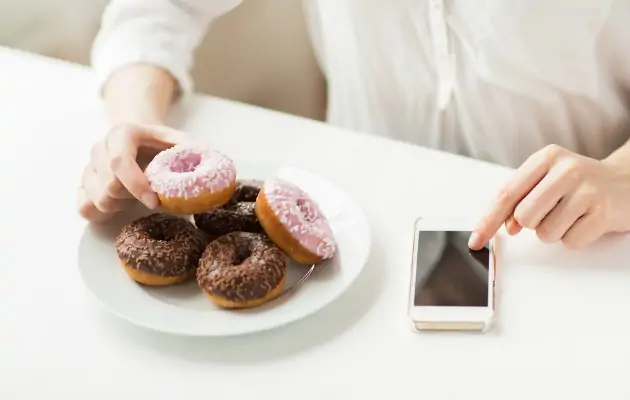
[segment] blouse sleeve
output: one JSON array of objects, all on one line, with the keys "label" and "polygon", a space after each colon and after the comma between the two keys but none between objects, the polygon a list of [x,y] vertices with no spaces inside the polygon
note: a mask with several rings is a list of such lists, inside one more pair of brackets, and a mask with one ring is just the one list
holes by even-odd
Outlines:
[{"label": "blouse sleeve", "polygon": [[97,77],[99,89],[103,87],[111,75],[119,69],[132,64],[147,64],[162,68],[170,73],[177,83],[179,91],[185,93],[194,90],[190,74],[195,51],[203,39],[211,23],[219,17],[237,7],[243,0],[111,0],[104,12],[100,29],[93,44],[91,62]]}]

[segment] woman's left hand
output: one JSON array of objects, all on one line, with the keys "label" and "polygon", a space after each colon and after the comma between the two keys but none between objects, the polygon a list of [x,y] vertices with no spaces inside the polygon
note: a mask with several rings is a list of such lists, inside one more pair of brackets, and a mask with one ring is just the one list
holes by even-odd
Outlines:
[{"label": "woman's left hand", "polygon": [[515,176],[506,183],[499,192],[488,213],[480,220],[469,241],[469,247],[474,250],[483,247],[504,223],[509,234],[514,235],[520,232],[522,228],[532,229],[543,242],[552,243],[561,241],[567,248],[574,249],[582,248],[609,232],[630,231],[630,178],[625,172],[629,168],[619,168],[605,160],[601,161],[576,154],[556,145],[551,145],[529,157],[516,172]]}]

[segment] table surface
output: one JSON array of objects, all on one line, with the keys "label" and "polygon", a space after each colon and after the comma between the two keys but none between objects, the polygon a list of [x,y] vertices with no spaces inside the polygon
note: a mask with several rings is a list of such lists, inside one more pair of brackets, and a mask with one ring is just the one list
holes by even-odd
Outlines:
[{"label": "table surface", "polygon": [[0,52],[0,172],[0,208],[4,211],[0,228],[0,396],[6,400],[81,396],[97,400],[133,393],[138,398],[165,399],[206,396],[219,399],[275,398],[280,399],[337,399],[391,396],[421,396],[427,399],[493,398],[500,399],[565,398],[630,399],[625,379],[630,372],[630,271],[626,257],[630,254],[629,238],[611,237],[582,252],[568,252],[557,246],[542,245],[531,233],[503,239],[498,258],[498,321],[494,330],[486,334],[419,334],[410,330],[406,314],[413,219],[419,216],[477,217],[510,171],[499,167],[344,130],[319,123],[214,98],[198,97],[174,112],[174,123],[198,135],[205,135],[234,157],[267,157],[316,170],[349,192],[365,209],[373,230],[373,247],[368,265],[356,283],[336,302],[311,317],[278,330],[236,338],[179,338],[144,330],[112,316],[97,304],[80,281],[77,264],[78,242],[87,224],[75,213],[75,192],[91,146],[104,132],[106,120],[88,69],[3,48]]}]

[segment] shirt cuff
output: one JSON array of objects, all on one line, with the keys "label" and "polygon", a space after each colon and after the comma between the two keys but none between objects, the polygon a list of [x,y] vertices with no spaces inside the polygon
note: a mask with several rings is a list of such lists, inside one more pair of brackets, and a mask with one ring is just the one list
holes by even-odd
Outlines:
[{"label": "shirt cuff", "polygon": [[160,43],[152,41],[151,43],[133,42],[133,35],[118,31],[95,41],[92,56],[92,65],[97,81],[97,90],[101,96],[105,86],[114,73],[127,66],[136,65],[149,65],[163,69],[169,73],[175,81],[177,86],[177,97],[184,96],[193,92],[194,84],[186,63],[182,61],[190,57],[190,55],[181,55],[164,41]]}]

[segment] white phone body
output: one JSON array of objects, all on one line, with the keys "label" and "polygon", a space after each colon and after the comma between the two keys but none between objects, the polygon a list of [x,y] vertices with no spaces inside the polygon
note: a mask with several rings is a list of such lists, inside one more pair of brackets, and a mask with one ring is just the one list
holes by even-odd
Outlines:
[{"label": "white phone body", "polygon": [[[450,235],[459,236],[468,235],[472,230],[472,223],[463,220],[435,219],[418,218],[414,226],[414,239],[410,286],[408,305],[408,315],[411,321],[413,329],[420,331],[487,331],[491,326],[495,311],[495,289],[496,259],[495,255],[496,243],[494,238],[486,247],[488,251],[487,264],[487,279],[485,273],[478,283],[479,286],[486,280],[487,297],[486,306],[476,305],[417,305],[416,296],[426,285],[426,281],[431,276],[433,269],[438,268],[440,260],[447,244],[433,243],[426,243],[426,239],[433,240],[428,233],[436,237],[442,234],[444,243]],[[418,267],[418,261],[431,263],[431,272],[419,271],[423,268]],[[436,254],[425,254],[431,251]],[[421,244],[420,240],[425,240]],[[431,250],[427,249],[432,246]]]}]

